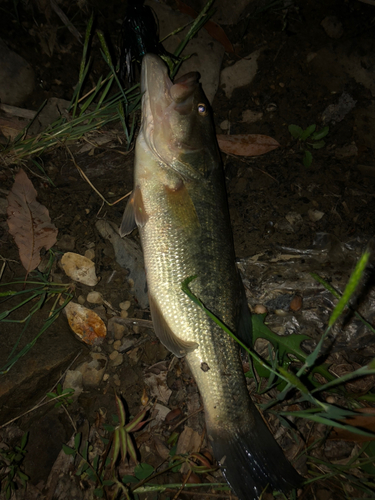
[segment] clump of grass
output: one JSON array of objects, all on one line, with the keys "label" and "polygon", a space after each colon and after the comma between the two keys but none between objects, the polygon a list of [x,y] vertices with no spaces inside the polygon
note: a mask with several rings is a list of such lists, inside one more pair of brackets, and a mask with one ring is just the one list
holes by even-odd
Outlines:
[{"label": "clump of grass", "polygon": [[[262,392],[268,392],[276,387],[280,392],[261,408],[267,410],[293,397],[294,401],[301,409],[297,411],[271,411],[280,418],[282,424],[292,429],[287,417],[308,419],[318,424],[324,424],[329,429],[333,427],[345,430],[371,440],[375,440],[375,434],[369,430],[350,424],[350,419],[365,415],[352,409],[363,407],[363,401],[375,401],[375,396],[371,393],[359,396],[347,393],[345,387],[347,382],[357,378],[375,374],[375,359],[366,365],[341,377],[337,377],[327,370],[329,365],[320,362],[323,344],[338,318],[350,307],[349,302],[360,282],[371,254],[366,251],[359,260],[342,295],[335,290],[331,290],[339,300],[330,317],[325,331],[311,354],[306,354],[301,347],[301,343],[309,337],[302,335],[294,334],[283,337],[275,334],[264,323],[265,315],[253,315],[253,344],[250,348],[238,339],[189,289],[189,284],[195,277],[188,277],[182,284],[182,290],[216,323],[248,353],[253,363],[253,369],[259,377],[266,377],[268,381],[267,386]],[[308,454],[308,450],[304,451],[313,467],[312,478],[304,484],[308,484],[319,479],[335,478],[339,482],[351,481],[354,488],[362,485],[360,489],[373,493],[375,468],[368,470],[375,454],[374,441],[370,441],[363,446],[356,456],[344,465],[328,465],[329,472],[322,475],[317,464],[318,460]],[[252,348],[256,339],[262,337],[270,342],[268,359],[261,358]],[[321,395],[328,392],[337,393],[348,401],[348,408],[329,403]],[[350,473],[354,467],[360,467],[365,474],[362,482]],[[314,273],[314,278],[329,289],[333,288]],[[357,317],[374,332],[374,328],[357,313]],[[321,383],[313,376],[318,373],[327,380]],[[291,370],[291,364],[299,365],[298,369]],[[255,373],[249,372],[249,377]],[[371,457],[364,456],[365,452]]]},{"label": "clump of grass", "polygon": [[[134,138],[135,128],[135,112],[140,109],[141,95],[138,83],[129,89],[124,90],[117,75],[118,69],[112,59],[104,35],[99,30],[93,35],[93,16],[91,16],[86,31],[78,81],[66,113],[35,137],[28,138],[27,133],[33,122],[46,104],[45,101],[38,111],[33,121],[12,142],[2,149],[1,161],[6,165],[15,164],[22,162],[34,156],[38,156],[56,147],[76,142],[90,132],[98,130],[115,121],[121,121],[126,141],[126,146],[128,150]],[[176,49],[173,57],[162,56],[170,70],[171,77],[174,77],[183,61],[190,56],[180,57],[181,53],[189,42],[202,27],[213,13],[212,5],[214,0],[209,0],[201,12],[191,24],[189,31]],[[93,36],[97,36],[101,46],[101,53],[110,70],[109,74],[100,77],[95,87],[87,93],[83,94],[84,86],[91,67],[90,46]],[[117,85],[117,92],[113,93],[113,85]],[[43,170],[39,162],[37,167]],[[176,30],[172,35],[181,30]]]},{"label": "clump of grass", "polygon": [[[0,284],[0,304],[5,304],[11,299],[16,299],[16,304],[1,312],[0,315],[0,325],[6,323],[12,323],[24,325],[10,353],[4,366],[0,367],[0,375],[7,373],[21,357],[28,353],[35,344],[39,338],[52,324],[59,316],[61,312],[73,297],[71,284],[54,283],[49,280],[52,266],[55,258],[54,254],[50,249],[49,254],[49,261],[45,272],[33,271],[29,276],[28,280],[19,279],[9,283],[4,283]],[[47,318],[42,327],[37,333],[33,339],[17,352],[18,347],[24,334],[29,327],[35,314],[42,310],[46,303],[51,303]],[[29,305],[30,307],[23,319],[14,319],[13,313],[20,309],[24,310]],[[8,287],[13,286],[14,290],[1,291],[4,286]]]}]

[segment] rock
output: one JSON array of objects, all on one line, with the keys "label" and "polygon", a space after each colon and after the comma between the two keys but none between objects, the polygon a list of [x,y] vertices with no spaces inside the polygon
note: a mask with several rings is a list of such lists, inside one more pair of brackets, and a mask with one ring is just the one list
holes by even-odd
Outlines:
[{"label": "rock", "polygon": [[109,356],[110,360],[113,361],[116,359],[119,354],[120,353],[116,350],[114,350]]},{"label": "rock", "polygon": [[[65,318],[61,315],[49,328],[47,332],[39,338],[34,347],[11,368],[8,373],[1,375],[0,394],[0,425],[32,407],[48,392],[52,390],[54,385],[82,347],[81,343],[71,334]],[[4,324],[2,326],[2,347],[0,351],[0,366],[4,366],[8,355],[14,346],[15,339],[19,337],[19,324]],[[35,330],[30,329],[25,332],[22,340],[25,344],[32,341],[35,336]]]},{"label": "rock", "polygon": [[339,99],[338,103],[329,105],[322,113],[322,121],[325,123],[333,122],[336,123],[342,121],[345,117],[351,110],[355,108],[357,101],[352,98],[347,92],[343,92]]},{"label": "rock", "polygon": [[51,124],[56,121],[62,116],[69,117],[68,109],[70,105],[70,101],[54,97],[49,98],[46,104],[41,111],[36,117],[29,129],[29,133],[32,135],[36,135],[44,131]]},{"label": "rock", "polygon": [[308,213],[309,218],[312,222],[316,222],[320,220],[325,214],[325,213],[318,210],[310,209],[309,208]]},{"label": "rock", "polygon": [[262,119],[263,117],[263,113],[250,110],[244,110],[242,114],[242,121],[246,123],[254,123]]},{"label": "rock", "polygon": [[82,374],[82,380],[83,386],[90,387],[99,385],[104,375],[105,370],[107,366],[107,357],[103,354],[91,352],[90,355],[92,359],[81,364],[76,370]]},{"label": "rock", "polygon": [[83,381],[82,372],[77,370],[68,370],[66,373],[63,385],[64,390],[69,388],[74,389],[74,398],[76,398],[82,393],[83,389]]},{"label": "rock", "polygon": [[118,351],[122,343],[121,340],[116,340],[113,344],[113,348]]},{"label": "rock", "polygon": [[220,77],[220,82],[228,99],[229,99],[235,89],[242,87],[251,83],[256,74],[258,69],[258,65],[257,60],[262,50],[257,50],[245,58],[222,70]]},{"label": "rock", "polygon": [[98,220],[95,226],[103,238],[108,239],[111,243],[115,252],[116,260],[120,266],[128,270],[130,278],[134,281],[134,294],[141,308],[145,310],[148,306],[148,299],[146,279],[144,268],[142,251],[136,243],[129,238],[121,238],[115,225],[103,220]]},{"label": "rock", "polygon": [[107,330],[105,324],[98,314],[94,311],[81,305],[70,301],[63,310],[68,320],[69,325],[78,338],[87,344],[96,346],[100,345],[106,336]]},{"label": "rock", "polygon": [[230,121],[229,120],[225,120],[220,123],[220,128],[223,130],[229,130],[231,125]]},{"label": "rock", "polygon": [[92,260],[95,258],[95,251],[93,249],[89,249],[85,252],[84,256],[89,259]]},{"label": "rock", "polygon": [[123,337],[125,333],[126,329],[126,327],[117,323],[115,323],[114,326],[114,336],[115,340],[121,340]]},{"label": "rock", "polygon": [[291,226],[292,226],[293,230],[297,230],[301,228],[303,224],[303,220],[302,215],[296,212],[290,212],[284,216]]},{"label": "rock", "polygon": [[110,363],[111,367],[116,367],[122,364],[124,359],[123,354],[117,352],[117,351],[112,351],[117,353],[117,355]]},{"label": "rock", "polygon": [[6,44],[0,39],[0,102],[14,106],[18,106],[22,105],[29,95],[33,92],[35,85],[35,75],[31,66],[20,56],[8,48]]},{"label": "rock", "polygon": [[135,343],[136,343],[136,339],[132,338],[133,339],[123,339],[121,343],[121,346],[118,348],[119,352],[124,352],[132,348]]},{"label": "rock", "polygon": [[119,305],[120,309],[126,311],[130,308],[131,303],[128,299],[127,301],[121,302]]},{"label": "rock", "polygon": [[94,292],[89,292],[87,296],[87,300],[89,303],[98,304],[102,304],[103,302],[103,298],[102,293],[93,291]]},{"label": "rock", "polygon": [[68,276],[74,280],[84,284],[88,286],[95,286],[99,281],[96,275],[95,270],[95,264],[89,259],[77,253],[67,252],[63,256],[60,262],[62,268],[67,276]]},{"label": "rock", "polygon": [[57,247],[62,250],[66,251],[70,251],[74,250],[75,246],[75,237],[71,235],[65,234],[64,233],[58,240],[56,244]]},{"label": "rock", "polygon": [[81,305],[82,305],[86,302],[86,298],[82,295],[79,295],[77,299],[77,302]]},{"label": "rock", "polygon": [[344,146],[335,150],[335,157],[339,159],[342,159],[350,157],[354,157],[358,156],[358,149],[355,143],[353,143]]},{"label": "rock", "polygon": [[340,39],[344,32],[342,24],[336,16],[328,16],[321,21],[321,25],[325,31],[328,36],[333,39]]}]

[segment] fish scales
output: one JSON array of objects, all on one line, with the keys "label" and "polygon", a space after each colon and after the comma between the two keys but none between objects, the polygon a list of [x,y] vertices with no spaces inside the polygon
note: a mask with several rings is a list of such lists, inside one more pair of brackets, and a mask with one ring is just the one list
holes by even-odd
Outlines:
[{"label": "fish scales", "polygon": [[189,286],[193,293],[236,334],[243,338],[245,329],[250,333],[251,320],[242,283],[235,265],[235,256],[225,189],[225,182],[208,103],[198,83],[197,74],[189,73],[173,83],[169,80],[165,64],[156,56],[149,54],[144,57],[142,67],[142,124],[136,145],[134,190],[126,208],[120,232],[127,235],[136,224],[139,228],[144,256],[152,318],[156,332],[162,343],[178,356],[185,356],[198,387],[204,404],[207,434],[215,455],[229,484],[241,500],[257,499],[266,485],[285,492],[300,483],[300,478],[281,451],[249,396],[237,344],[219,327],[182,290],[182,283],[187,277],[196,276]]}]

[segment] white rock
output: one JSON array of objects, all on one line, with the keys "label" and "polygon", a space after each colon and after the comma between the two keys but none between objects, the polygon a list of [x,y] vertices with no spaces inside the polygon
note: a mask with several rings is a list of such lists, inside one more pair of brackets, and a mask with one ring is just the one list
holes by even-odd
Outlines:
[{"label": "white rock", "polygon": [[244,110],[242,114],[242,121],[246,123],[254,123],[262,119],[263,115],[263,113],[250,110]]},{"label": "white rock", "polygon": [[63,255],[61,262],[61,266],[66,274],[68,276],[74,280],[89,286],[94,286],[98,283],[98,279],[95,272],[95,266],[93,262],[85,257],[81,255],[72,252],[68,252]]},{"label": "white rock", "polygon": [[77,369],[82,375],[83,386],[91,387],[99,385],[104,375],[105,370],[107,365],[107,358],[103,354],[97,353],[90,353],[92,360],[82,363]]},{"label": "white rock", "polygon": [[103,297],[101,293],[95,291],[88,293],[87,300],[89,303],[98,304],[102,304],[103,302]]},{"label": "white rock", "polygon": [[256,74],[258,69],[258,65],[257,60],[262,50],[257,50],[245,58],[222,70],[220,77],[221,84],[227,97],[230,98],[234,90],[247,85],[251,83]]},{"label": "white rock", "polygon": [[308,212],[309,219],[313,222],[319,221],[325,214],[325,213],[318,210],[314,210],[310,209]]},{"label": "white rock", "polygon": [[225,120],[221,122],[220,127],[222,130],[226,130],[225,131],[230,129],[230,125],[231,125],[229,120]]},{"label": "white rock", "polygon": [[120,309],[125,311],[129,309],[131,304],[131,303],[128,299],[127,301],[121,302],[119,305]]}]

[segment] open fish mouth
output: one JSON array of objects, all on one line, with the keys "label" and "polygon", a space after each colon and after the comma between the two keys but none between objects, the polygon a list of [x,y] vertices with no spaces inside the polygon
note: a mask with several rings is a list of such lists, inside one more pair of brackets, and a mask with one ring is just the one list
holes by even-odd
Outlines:
[{"label": "open fish mouth", "polygon": [[184,75],[173,82],[169,77],[167,67],[160,58],[152,54],[146,54],[143,59],[141,79],[142,105],[142,129],[147,144],[163,163],[172,163],[182,154],[199,151],[201,147],[183,140],[186,135],[183,130],[184,124],[183,118],[194,111],[194,95],[199,86],[199,72],[191,72]]}]

